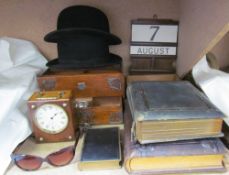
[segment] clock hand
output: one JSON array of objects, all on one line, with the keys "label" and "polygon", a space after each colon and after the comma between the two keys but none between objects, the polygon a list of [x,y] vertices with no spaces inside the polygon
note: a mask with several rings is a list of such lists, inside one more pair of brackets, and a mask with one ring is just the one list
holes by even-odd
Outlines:
[{"label": "clock hand", "polygon": [[54,116],[53,116],[49,119],[53,119],[58,113],[55,113]]}]

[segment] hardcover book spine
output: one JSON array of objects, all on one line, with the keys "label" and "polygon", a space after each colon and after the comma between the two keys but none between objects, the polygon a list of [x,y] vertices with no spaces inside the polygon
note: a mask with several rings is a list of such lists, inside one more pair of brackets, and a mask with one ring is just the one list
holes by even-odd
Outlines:
[{"label": "hardcover book spine", "polygon": [[124,118],[124,127],[125,125],[124,134],[124,167],[128,173],[134,173],[131,171],[130,162],[133,157],[139,156],[138,153],[138,151],[136,145],[134,145],[134,141],[132,141],[132,139],[131,134],[132,136],[131,129],[133,120],[132,119],[129,107],[130,106],[126,103],[125,107]]}]

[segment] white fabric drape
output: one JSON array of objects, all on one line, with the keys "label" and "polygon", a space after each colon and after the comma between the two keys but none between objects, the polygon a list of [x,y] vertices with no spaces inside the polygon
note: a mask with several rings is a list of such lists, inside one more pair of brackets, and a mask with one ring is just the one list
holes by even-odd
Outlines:
[{"label": "white fabric drape", "polygon": [[194,79],[196,83],[204,92],[215,106],[223,112],[226,116],[226,118],[224,119],[228,126],[229,126],[229,74],[219,70],[210,68],[206,59],[206,55],[193,67],[192,74]]},{"label": "white fabric drape", "polygon": [[4,37],[0,39],[0,104],[0,138],[1,142],[0,147],[0,174],[3,174],[8,166],[11,160],[10,155],[17,145],[24,140],[31,134],[31,130],[28,119],[27,114],[27,100],[31,95],[37,88],[36,76],[41,73],[46,69],[46,60],[31,42],[17,39],[13,38]]}]

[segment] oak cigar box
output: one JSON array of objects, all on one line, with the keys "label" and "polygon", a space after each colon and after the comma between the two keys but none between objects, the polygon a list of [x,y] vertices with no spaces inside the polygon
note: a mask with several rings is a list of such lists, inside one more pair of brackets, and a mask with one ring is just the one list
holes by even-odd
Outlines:
[{"label": "oak cigar box", "polygon": [[79,100],[76,104],[76,114],[79,118],[80,122],[80,124],[98,125],[115,124],[119,124],[123,123],[123,112],[122,97],[93,97],[85,102],[84,99],[79,99]]},{"label": "oak cigar box", "polygon": [[59,71],[57,72],[49,70],[42,75],[38,77],[38,83],[40,90],[72,90],[74,96],[78,98],[92,97],[111,96],[117,96],[121,97],[124,96],[125,92],[124,82],[124,78],[123,74],[119,71],[115,70],[91,70],[85,71],[81,70],[73,71]]},{"label": "oak cigar box", "polygon": [[124,95],[124,78],[123,74],[119,71],[113,70],[101,70],[79,71],[66,71],[54,72],[49,70],[38,78],[38,83],[41,90],[59,90],[70,89],[73,93],[76,110],[76,115],[79,119],[80,124],[98,125],[105,124],[119,124],[123,123],[123,112],[122,99]]}]

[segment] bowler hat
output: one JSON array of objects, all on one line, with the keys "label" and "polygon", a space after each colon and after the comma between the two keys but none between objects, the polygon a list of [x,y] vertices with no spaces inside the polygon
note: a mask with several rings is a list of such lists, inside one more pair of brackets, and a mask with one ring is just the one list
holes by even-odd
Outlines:
[{"label": "bowler hat", "polygon": [[46,65],[52,69],[76,69],[95,68],[100,67],[117,65],[121,66],[122,60],[120,56],[110,53],[109,52],[109,45],[121,44],[121,40],[116,36],[110,33],[108,20],[105,14],[98,9],[88,6],[75,6],[69,7],[63,10],[60,14],[58,18],[57,26],[57,30],[50,33],[45,36],[45,41],[53,42],[57,42],[58,52],[58,58],[51,60]]},{"label": "bowler hat", "polygon": [[52,69],[77,69],[96,68],[100,67],[117,65],[120,67],[122,62],[122,58],[117,55],[110,53],[109,52],[109,47],[104,39],[97,36],[80,35],[76,38],[66,38],[58,42],[58,58],[50,61],[46,65]]},{"label": "bowler hat", "polygon": [[106,44],[113,45],[120,44],[121,40],[116,36],[110,33],[109,24],[107,16],[100,10],[96,8],[88,6],[78,5],[74,6],[68,7],[61,11],[58,18],[57,25],[57,30],[51,32],[46,35],[44,39],[48,42],[58,42],[64,38],[69,38],[76,37],[83,34],[90,35],[96,35],[104,38],[104,40],[108,43]]}]

